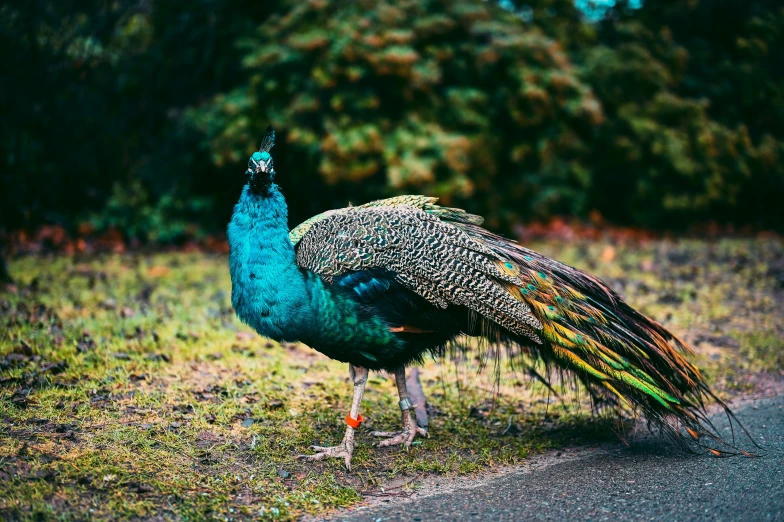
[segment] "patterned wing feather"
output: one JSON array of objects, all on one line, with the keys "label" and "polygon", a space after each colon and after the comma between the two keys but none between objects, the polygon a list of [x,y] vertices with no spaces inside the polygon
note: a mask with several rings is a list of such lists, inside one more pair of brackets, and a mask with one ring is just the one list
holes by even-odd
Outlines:
[{"label": "patterned wing feather", "polygon": [[438,198],[416,195],[405,195],[374,201],[358,206],[326,211],[310,218],[291,230],[290,239],[295,247],[302,238],[314,224],[336,214],[343,214],[359,208],[370,208],[406,206],[416,208],[448,221],[479,225],[484,221],[481,216],[469,214],[462,210],[436,205]]},{"label": "patterned wing feather", "polygon": [[393,206],[354,207],[342,212],[334,213],[312,224],[309,230],[301,239],[297,248],[297,264],[318,274],[327,281],[348,272],[382,268],[392,272],[399,283],[438,306],[461,305],[486,317],[514,333],[525,337],[536,344],[542,342],[537,331],[543,327],[528,305],[507,291],[506,285],[512,284],[517,280],[499,268],[497,255],[481,242],[473,239],[464,231],[434,214],[411,206],[401,204]]}]

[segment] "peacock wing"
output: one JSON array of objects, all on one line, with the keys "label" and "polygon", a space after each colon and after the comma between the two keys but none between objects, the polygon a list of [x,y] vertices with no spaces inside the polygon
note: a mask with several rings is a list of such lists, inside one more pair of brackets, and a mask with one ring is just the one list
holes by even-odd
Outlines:
[{"label": "peacock wing", "polygon": [[479,225],[484,219],[480,216],[467,213],[461,209],[445,207],[437,205],[438,198],[419,195],[403,195],[370,202],[359,206],[330,210],[319,214],[308,219],[290,231],[290,240],[295,247],[300,240],[310,229],[316,223],[336,214],[343,214],[359,208],[393,207],[404,206],[417,208],[444,220]]},{"label": "peacock wing", "polygon": [[296,248],[298,265],[314,272],[329,282],[344,274],[380,268],[394,275],[396,281],[442,309],[452,305],[463,306],[536,343],[542,342],[537,331],[543,327],[527,303],[516,298],[506,287],[518,281],[500,269],[498,256],[481,242],[472,238],[454,223],[442,219],[437,214],[403,204],[389,207],[354,207],[331,215],[313,224],[300,240]]}]

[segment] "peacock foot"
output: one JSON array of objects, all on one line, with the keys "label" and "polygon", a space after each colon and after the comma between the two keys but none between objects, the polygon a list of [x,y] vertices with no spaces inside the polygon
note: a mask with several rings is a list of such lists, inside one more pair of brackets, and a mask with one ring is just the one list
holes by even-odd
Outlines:
[{"label": "peacock foot", "polygon": [[399,432],[389,432],[375,431],[370,434],[374,436],[387,438],[385,440],[378,443],[378,447],[384,447],[396,445],[405,445],[407,450],[418,435],[429,438],[427,430],[417,426],[409,411],[403,411],[403,430]]},{"label": "peacock foot", "polygon": [[344,438],[340,445],[331,447],[325,447],[313,445],[309,447],[319,453],[312,455],[299,455],[297,458],[308,461],[318,461],[327,458],[344,458],[347,470],[351,471],[351,461],[353,453],[353,449],[354,445],[353,441],[348,441]]},{"label": "peacock foot", "polygon": [[349,365],[351,378],[354,382],[354,392],[351,410],[345,419],[347,425],[344,437],[340,445],[331,447],[311,446],[312,449],[319,452],[313,455],[299,455],[297,458],[309,461],[316,461],[328,458],[344,458],[347,470],[351,471],[351,463],[354,446],[355,431],[360,425],[364,419],[359,413],[359,409],[368,375],[368,369]]}]

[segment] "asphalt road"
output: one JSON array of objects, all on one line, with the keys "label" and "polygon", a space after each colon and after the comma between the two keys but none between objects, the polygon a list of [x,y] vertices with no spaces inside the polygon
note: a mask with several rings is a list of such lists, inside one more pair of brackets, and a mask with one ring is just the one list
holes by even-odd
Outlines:
[{"label": "asphalt road", "polygon": [[[737,411],[738,417],[768,453],[760,458],[721,458],[685,454],[660,441],[642,441],[627,447],[619,445],[583,452],[577,458],[553,463],[538,468],[518,470],[476,483],[469,480],[447,492],[416,496],[404,501],[396,501],[339,515],[332,520],[358,521],[501,520],[654,520],[678,521],[697,520],[784,521],[784,397],[760,400]],[[727,426],[722,417],[715,417],[716,424]]]}]

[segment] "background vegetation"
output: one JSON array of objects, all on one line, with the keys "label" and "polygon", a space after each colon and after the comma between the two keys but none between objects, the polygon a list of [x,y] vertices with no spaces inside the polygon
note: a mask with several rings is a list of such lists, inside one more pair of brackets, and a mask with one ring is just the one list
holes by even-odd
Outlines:
[{"label": "background vegetation", "polygon": [[705,0],[644,2],[638,10],[621,2],[609,10],[579,10],[571,0],[344,2],[333,0],[255,2],[203,0],[157,2],[81,0],[10,1],[0,6],[0,54],[5,79],[0,84],[0,227],[9,230],[55,223],[74,233],[117,230],[125,237],[165,243],[222,230],[243,180],[244,159],[256,147],[268,122],[277,124],[281,140],[275,154],[280,181],[289,198],[293,223],[327,208],[397,193],[428,193],[488,217],[490,226],[509,230],[515,223],[561,215],[583,218],[595,211],[618,224],[675,229],[709,221],[782,229],[784,214],[776,210],[784,194],[784,59],[784,8],[775,0]]}]

